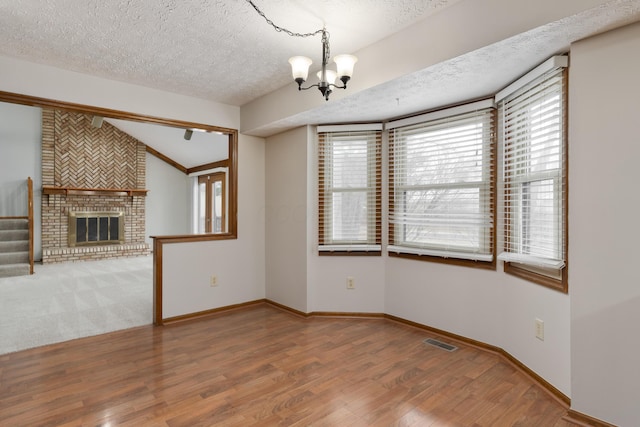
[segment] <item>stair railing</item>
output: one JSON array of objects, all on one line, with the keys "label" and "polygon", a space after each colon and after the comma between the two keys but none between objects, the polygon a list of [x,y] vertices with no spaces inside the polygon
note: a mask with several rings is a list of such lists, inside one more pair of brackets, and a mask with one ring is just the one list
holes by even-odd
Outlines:
[{"label": "stair railing", "polygon": [[30,274],[34,274],[34,219],[33,196],[33,181],[30,176],[27,178],[28,194],[28,218],[29,240],[29,252]]}]

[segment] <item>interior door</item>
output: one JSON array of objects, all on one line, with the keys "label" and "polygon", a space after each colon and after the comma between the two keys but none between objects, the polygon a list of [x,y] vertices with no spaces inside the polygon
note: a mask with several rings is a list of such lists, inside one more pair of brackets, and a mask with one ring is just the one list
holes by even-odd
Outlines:
[{"label": "interior door", "polygon": [[226,209],[225,176],[224,172],[217,172],[210,174],[198,176],[199,204],[199,231],[209,233],[221,233],[226,231],[226,220],[225,215]]}]

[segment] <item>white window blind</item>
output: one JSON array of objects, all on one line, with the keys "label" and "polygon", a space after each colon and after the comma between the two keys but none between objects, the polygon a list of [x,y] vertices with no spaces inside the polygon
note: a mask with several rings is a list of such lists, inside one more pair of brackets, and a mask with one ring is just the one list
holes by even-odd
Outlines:
[{"label": "white window blind", "polygon": [[319,251],[381,251],[381,132],[376,130],[336,131],[319,133]]},{"label": "white window blind", "polygon": [[553,68],[523,86],[500,101],[499,107],[503,118],[504,204],[505,249],[497,259],[509,262],[559,270],[565,265],[566,238],[565,234],[566,160],[565,144],[566,124],[565,100],[566,96],[565,68]]},{"label": "white window blind", "polygon": [[446,111],[437,114],[444,117],[426,122],[397,127],[390,132],[390,213],[389,218],[390,252],[424,255],[493,262],[494,232],[494,159],[495,109],[485,107],[446,117]]}]

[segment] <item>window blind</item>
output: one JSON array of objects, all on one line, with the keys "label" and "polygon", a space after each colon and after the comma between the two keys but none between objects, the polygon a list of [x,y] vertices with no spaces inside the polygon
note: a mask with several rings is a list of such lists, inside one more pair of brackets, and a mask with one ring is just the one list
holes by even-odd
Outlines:
[{"label": "window blind", "polygon": [[390,133],[390,147],[389,156],[390,178],[389,251],[394,252],[493,262],[495,185],[494,159],[495,112],[494,108],[480,108],[450,116],[440,112],[437,116],[445,116],[431,121],[396,127]]},{"label": "window blind", "polygon": [[565,265],[566,241],[565,231],[566,165],[565,139],[566,131],[566,69],[556,67],[537,77],[501,100],[499,106],[503,120],[504,225],[505,229],[504,251],[498,256],[499,260],[559,270]]},{"label": "window blind", "polygon": [[330,132],[319,132],[319,139],[319,251],[381,251],[381,130],[349,130],[343,131],[335,130]]}]

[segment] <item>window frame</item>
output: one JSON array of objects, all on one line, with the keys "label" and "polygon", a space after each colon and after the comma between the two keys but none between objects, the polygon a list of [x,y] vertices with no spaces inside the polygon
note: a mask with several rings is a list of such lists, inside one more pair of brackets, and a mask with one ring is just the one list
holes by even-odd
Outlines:
[{"label": "window frame", "polygon": [[[492,99],[489,99],[444,109],[389,123],[389,158],[388,162],[389,174],[389,208],[388,235],[389,241],[388,252],[389,256],[494,270],[496,269],[496,247],[497,229],[496,225],[497,199],[497,184],[496,175],[497,153],[497,115]],[[395,129],[415,124],[429,124],[441,119],[452,118],[452,128],[460,125],[454,121],[457,117],[485,109],[491,127],[488,132],[488,140],[482,142],[488,148],[482,152],[483,163],[488,160],[489,165],[483,165],[482,172],[484,176],[482,180],[477,182],[435,183],[414,186],[398,184],[402,177],[396,177],[396,163],[401,161],[396,154],[397,141]],[[411,244],[397,239],[403,225],[391,220],[395,214],[405,212],[396,208],[403,201],[397,197],[398,191],[407,190],[427,191],[431,189],[453,189],[456,188],[478,188],[479,201],[487,199],[486,207],[489,211],[482,214],[490,218],[491,224],[489,230],[482,232],[482,227],[478,228],[479,240],[490,239],[479,243],[479,248],[488,246],[488,251],[482,255],[471,251],[446,249],[444,246]]]},{"label": "window frame", "polygon": [[[569,189],[568,175],[568,59],[565,55],[551,58],[523,77],[522,83],[516,82],[496,95],[496,101],[499,105],[501,129],[504,127],[504,107],[502,101],[521,87],[525,86],[550,73],[554,74],[560,71],[561,88],[559,105],[561,112],[560,152],[561,156],[558,170],[554,172],[533,172],[526,179],[520,178],[510,181],[535,182],[544,179],[552,179],[559,183],[559,199],[554,204],[554,209],[562,209],[561,218],[562,224],[557,227],[562,233],[557,242],[563,258],[564,265],[559,268],[547,267],[507,260],[503,253],[497,258],[504,260],[504,273],[568,294],[568,193]],[[505,149],[507,142],[502,129],[500,139],[502,149],[503,177],[503,197],[505,202],[503,208],[504,220],[503,224],[504,242],[510,242],[513,229],[508,225],[514,223],[513,218],[515,214],[508,208],[506,201],[510,199],[510,192],[509,178],[505,164]],[[545,79],[540,79],[539,83],[544,83]],[[558,187],[554,187],[554,193],[558,191]],[[521,226],[521,221],[516,223]]]},{"label": "window frame", "polygon": [[[382,124],[365,124],[363,125],[347,125],[319,126],[317,130],[318,144],[318,255],[323,256],[381,256],[382,221],[381,217],[382,197]],[[333,149],[332,138],[338,141],[344,141],[341,134],[352,136],[360,134],[367,138],[367,169],[368,183],[367,187],[335,187],[331,181],[333,167],[330,161],[330,154]],[[366,192],[367,204],[367,240],[334,240],[329,237],[335,222],[331,212],[333,195],[337,193],[355,193]],[[372,149],[376,151],[373,155],[368,151]],[[368,214],[373,211],[373,215]]]}]

